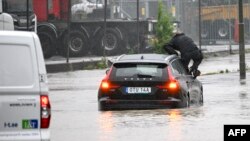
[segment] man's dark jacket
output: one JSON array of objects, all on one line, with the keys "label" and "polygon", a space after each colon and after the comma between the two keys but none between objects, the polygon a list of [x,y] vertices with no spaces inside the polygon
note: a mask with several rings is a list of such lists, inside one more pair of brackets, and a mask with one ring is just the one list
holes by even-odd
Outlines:
[{"label": "man's dark jacket", "polygon": [[[180,34],[177,34],[172,38],[170,42],[165,45],[164,46],[165,51],[169,53],[170,54],[174,54],[178,55],[178,53],[174,50],[176,50],[180,51],[181,55],[182,62],[185,68],[188,72],[190,71],[197,70],[199,65],[201,62],[203,58],[203,56],[201,52],[191,38],[187,36],[183,33],[178,33]],[[189,63],[191,59],[194,61],[192,66],[190,70],[188,68]]]},{"label": "man's dark jacket", "polygon": [[178,33],[180,34],[176,34],[171,40],[171,41],[164,46],[165,51],[169,53],[170,54],[174,54],[178,55],[178,54],[175,50],[181,51],[180,52],[182,56],[186,54],[187,53],[188,53],[198,50],[197,46],[195,44],[191,38],[187,36],[183,33]]}]

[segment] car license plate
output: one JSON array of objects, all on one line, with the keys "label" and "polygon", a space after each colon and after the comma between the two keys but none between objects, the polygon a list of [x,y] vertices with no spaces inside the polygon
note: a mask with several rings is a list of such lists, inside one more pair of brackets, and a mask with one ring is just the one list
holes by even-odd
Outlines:
[{"label": "car license plate", "polygon": [[129,94],[147,94],[151,93],[151,87],[127,87],[126,89],[126,93]]}]

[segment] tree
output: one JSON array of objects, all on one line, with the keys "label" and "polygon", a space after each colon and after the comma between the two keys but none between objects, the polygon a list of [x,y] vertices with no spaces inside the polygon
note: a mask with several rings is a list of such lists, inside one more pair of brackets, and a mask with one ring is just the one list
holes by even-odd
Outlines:
[{"label": "tree", "polygon": [[170,15],[164,6],[162,0],[160,0],[158,3],[158,19],[156,27],[156,38],[153,42],[154,46],[154,52],[157,53],[165,53],[163,47],[163,45],[169,41],[171,39],[172,35],[173,26],[171,20],[172,19]]}]

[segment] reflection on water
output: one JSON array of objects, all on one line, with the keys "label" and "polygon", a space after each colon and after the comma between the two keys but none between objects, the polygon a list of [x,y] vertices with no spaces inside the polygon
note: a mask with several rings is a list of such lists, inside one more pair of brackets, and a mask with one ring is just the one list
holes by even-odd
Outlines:
[{"label": "reflection on water", "polygon": [[114,124],[113,113],[110,111],[106,111],[108,112],[102,112],[100,118],[99,117],[99,122],[101,133],[101,135],[99,137],[101,141],[112,141],[113,139],[112,133],[113,135],[114,133]]},{"label": "reflection on water", "polygon": [[113,119],[112,114],[114,114],[110,111],[106,112],[103,112],[101,118],[100,117],[101,129],[105,132],[111,132],[113,127],[113,122],[112,117]]},{"label": "reflection on water", "polygon": [[241,90],[239,93],[239,97],[241,100],[248,99],[248,94],[246,90]]},{"label": "reflection on water", "polygon": [[249,118],[247,117],[249,116],[248,112],[245,112],[245,110],[249,111],[250,109],[250,105],[246,103],[250,102],[249,101],[249,97],[248,99],[249,92],[250,90],[248,85],[247,84],[246,80],[240,80],[239,92],[240,106],[241,111],[240,115],[243,117]]},{"label": "reflection on water", "polygon": [[250,90],[248,85],[247,84],[246,80],[244,79],[242,80],[240,80],[239,92],[239,96],[241,100],[248,99],[248,95],[249,91]]},{"label": "reflection on water", "polygon": [[98,120],[99,124],[100,134],[101,132],[100,139],[102,141],[121,140],[123,139],[117,139],[117,131],[121,132],[123,129],[122,134],[126,134],[127,131],[129,135],[134,130],[139,131],[141,130],[147,132],[152,130],[152,133],[156,132],[160,128],[165,140],[169,138],[173,138],[177,141],[181,141],[185,139],[182,133],[183,127],[183,122],[191,121],[189,124],[192,125],[192,120],[194,121],[198,118],[203,115],[203,107],[189,107],[191,108],[179,109],[172,109],[150,110],[132,110],[118,111],[114,111],[100,112]]},{"label": "reflection on water", "polygon": [[179,109],[172,109],[167,111],[167,116],[168,116],[170,120],[175,121],[177,121],[181,118],[180,113],[181,113]]},{"label": "reflection on water", "polygon": [[174,110],[169,110],[167,113],[166,119],[167,117],[169,120],[168,125],[168,129],[172,129],[165,132],[166,136],[166,141],[168,137],[169,138],[173,138],[177,141],[182,141],[182,137],[183,138],[181,133],[182,123],[182,110],[178,109],[172,109]]}]

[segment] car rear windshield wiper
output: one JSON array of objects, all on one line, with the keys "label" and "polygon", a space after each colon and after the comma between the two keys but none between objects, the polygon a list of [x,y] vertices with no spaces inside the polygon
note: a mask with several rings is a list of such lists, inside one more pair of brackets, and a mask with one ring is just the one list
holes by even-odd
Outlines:
[{"label": "car rear windshield wiper", "polygon": [[149,78],[156,77],[151,75],[146,74],[142,74],[138,73],[137,76],[137,77],[142,78]]}]

